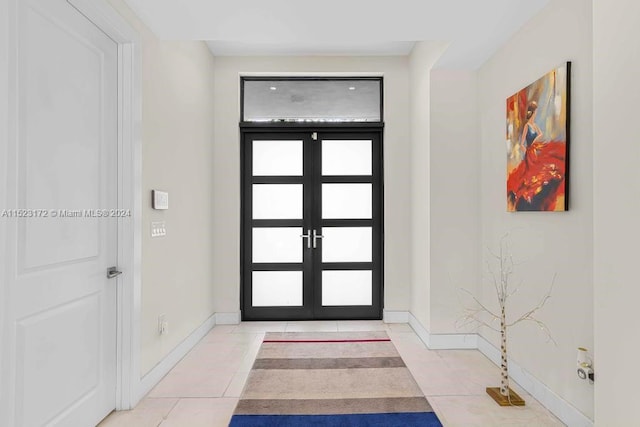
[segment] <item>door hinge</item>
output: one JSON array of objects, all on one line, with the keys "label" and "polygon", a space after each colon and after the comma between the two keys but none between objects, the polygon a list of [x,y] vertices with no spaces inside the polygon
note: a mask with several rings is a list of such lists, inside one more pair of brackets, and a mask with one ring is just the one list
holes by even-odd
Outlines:
[{"label": "door hinge", "polygon": [[312,140],[317,141],[318,137],[318,136],[317,132],[313,132],[311,135]]}]

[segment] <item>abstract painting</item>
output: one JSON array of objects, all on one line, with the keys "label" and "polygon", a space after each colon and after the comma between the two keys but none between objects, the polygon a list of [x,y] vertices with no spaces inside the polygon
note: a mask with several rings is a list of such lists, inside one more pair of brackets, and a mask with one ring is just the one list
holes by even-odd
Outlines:
[{"label": "abstract painting", "polygon": [[568,178],[570,83],[570,71],[571,63],[567,62],[511,96],[506,100],[507,178],[507,211],[568,211]]}]

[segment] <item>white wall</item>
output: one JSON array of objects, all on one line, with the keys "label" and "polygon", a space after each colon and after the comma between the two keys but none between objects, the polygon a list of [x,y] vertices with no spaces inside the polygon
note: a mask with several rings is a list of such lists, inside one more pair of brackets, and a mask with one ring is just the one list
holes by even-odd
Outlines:
[{"label": "white wall", "polygon": [[[511,231],[512,255],[525,263],[517,267],[515,280],[522,279],[523,283],[517,295],[512,298],[508,308],[510,315],[514,316],[533,306],[547,290],[555,272],[557,277],[551,299],[540,313],[539,318],[546,323],[558,345],[550,344],[534,324],[521,324],[509,330],[509,355],[527,371],[588,417],[593,418],[593,386],[578,379],[575,373],[576,347],[581,346],[593,349],[593,212],[592,57],[592,9],[590,0],[553,0],[526,25],[479,70],[478,81],[481,157],[481,194],[482,246],[497,247],[498,240],[503,233]],[[505,184],[506,179],[505,162],[505,99],[565,61],[572,61],[571,138],[571,174],[569,211],[564,213],[546,212],[506,213]],[[485,280],[483,287],[484,300],[495,301],[493,287]],[[498,336],[489,330],[481,333],[499,348]],[[490,258],[484,249],[483,263]]]},{"label": "white wall", "polygon": [[[140,34],[142,43],[142,116],[143,222],[142,263],[141,374],[148,372],[192,332],[213,314],[213,230],[211,218],[214,214],[212,197],[213,191],[213,86],[214,60],[204,42],[163,42],[158,40],[131,11],[122,0],[109,1]],[[151,189],[169,191],[169,211],[156,211],[151,208]],[[166,220],[167,237],[150,239],[150,222]],[[158,333],[158,317],[163,313],[169,323],[169,333],[160,337]]]},{"label": "white wall", "polygon": [[639,418],[637,404],[640,400],[640,374],[637,367],[640,350],[640,337],[637,330],[637,316],[640,294],[638,274],[640,227],[638,222],[640,207],[640,146],[637,126],[639,90],[637,81],[640,74],[640,28],[637,21],[640,16],[640,3],[635,0],[615,0],[605,2],[593,1],[594,127],[594,230],[595,332],[596,349],[595,420],[597,426],[618,426],[637,425]]},{"label": "white wall", "polygon": [[[9,5],[7,1],[0,1],[0,101],[0,136],[0,170],[7,171],[8,167],[9,123],[9,56]],[[7,221],[0,221],[0,259],[6,260]],[[0,176],[0,209],[7,205],[7,174],[3,172]],[[6,301],[5,268],[5,262],[1,262],[0,268],[0,301]],[[0,350],[0,384],[7,383],[9,375],[8,367],[2,359],[5,352]],[[5,314],[0,312],[0,345],[5,345]],[[4,408],[4,402],[5,398],[0,390],[0,408]],[[5,303],[0,303],[1,308]]]},{"label": "white wall", "polygon": [[456,321],[460,318],[462,310],[458,296],[460,287],[475,292],[479,283],[480,237],[480,165],[478,160],[480,156],[477,113],[477,80],[475,71],[433,69],[434,65],[446,49],[448,44],[440,42],[418,42],[412,51],[410,57],[411,153],[412,175],[411,186],[412,230],[411,259],[412,276],[411,295],[411,313],[431,334],[468,332],[456,328]]},{"label": "white wall", "polygon": [[477,292],[481,277],[480,261],[482,248],[480,241],[480,207],[482,198],[480,191],[480,140],[478,132],[477,75],[475,71],[435,69],[431,73],[431,139],[430,162],[430,281],[431,293],[430,298],[431,318],[429,331],[433,334],[468,332],[470,330],[457,328],[456,323],[463,315],[460,288],[464,288],[472,292]]},{"label": "white wall", "polygon": [[409,107],[407,101],[409,91],[408,78],[408,59],[404,57],[319,57],[217,57],[215,63],[215,107],[213,119],[215,125],[214,152],[214,187],[213,191],[214,211],[214,254],[213,258],[215,291],[215,311],[220,312],[234,312],[240,310],[240,192],[239,87],[241,73],[303,73],[311,75],[315,73],[384,73],[384,160],[385,202],[384,206],[385,224],[385,310],[408,310],[410,298],[410,265],[408,253],[410,245],[410,171]]},{"label": "white wall", "polygon": [[413,315],[426,329],[430,329],[431,308],[430,297],[431,290],[429,277],[430,273],[430,175],[430,152],[431,148],[430,135],[430,98],[431,94],[430,83],[430,77],[431,69],[446,47],[445,43],[429,42],[418,42],[413,48],[409,58],[409,77],[411,90],[409,94],[411,137],[411,184],[411,197],[410,201],[411,217],[410,263],[411,271],[411,301],[410,310]]}]

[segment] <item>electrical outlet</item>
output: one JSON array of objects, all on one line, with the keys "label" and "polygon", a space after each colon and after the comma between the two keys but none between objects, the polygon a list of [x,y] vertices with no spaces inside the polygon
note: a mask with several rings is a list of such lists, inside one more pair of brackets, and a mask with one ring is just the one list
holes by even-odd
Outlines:
[{"label": "electrical outlet", "polygon": [[168,333],[168,322],[167,322],[164,314],[158,317],[158,332],[161,336]]}]

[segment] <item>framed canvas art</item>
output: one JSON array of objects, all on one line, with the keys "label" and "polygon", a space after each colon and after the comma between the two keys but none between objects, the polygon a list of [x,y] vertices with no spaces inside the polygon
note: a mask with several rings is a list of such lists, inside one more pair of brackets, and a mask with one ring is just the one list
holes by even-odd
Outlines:
[{"label": "framed canvas art", "polygon": [[506,100],[507,140],[507,211],[568,211],[568,167],[569,141],[570,73],[571,63],[567,62],[511,96]]}]

